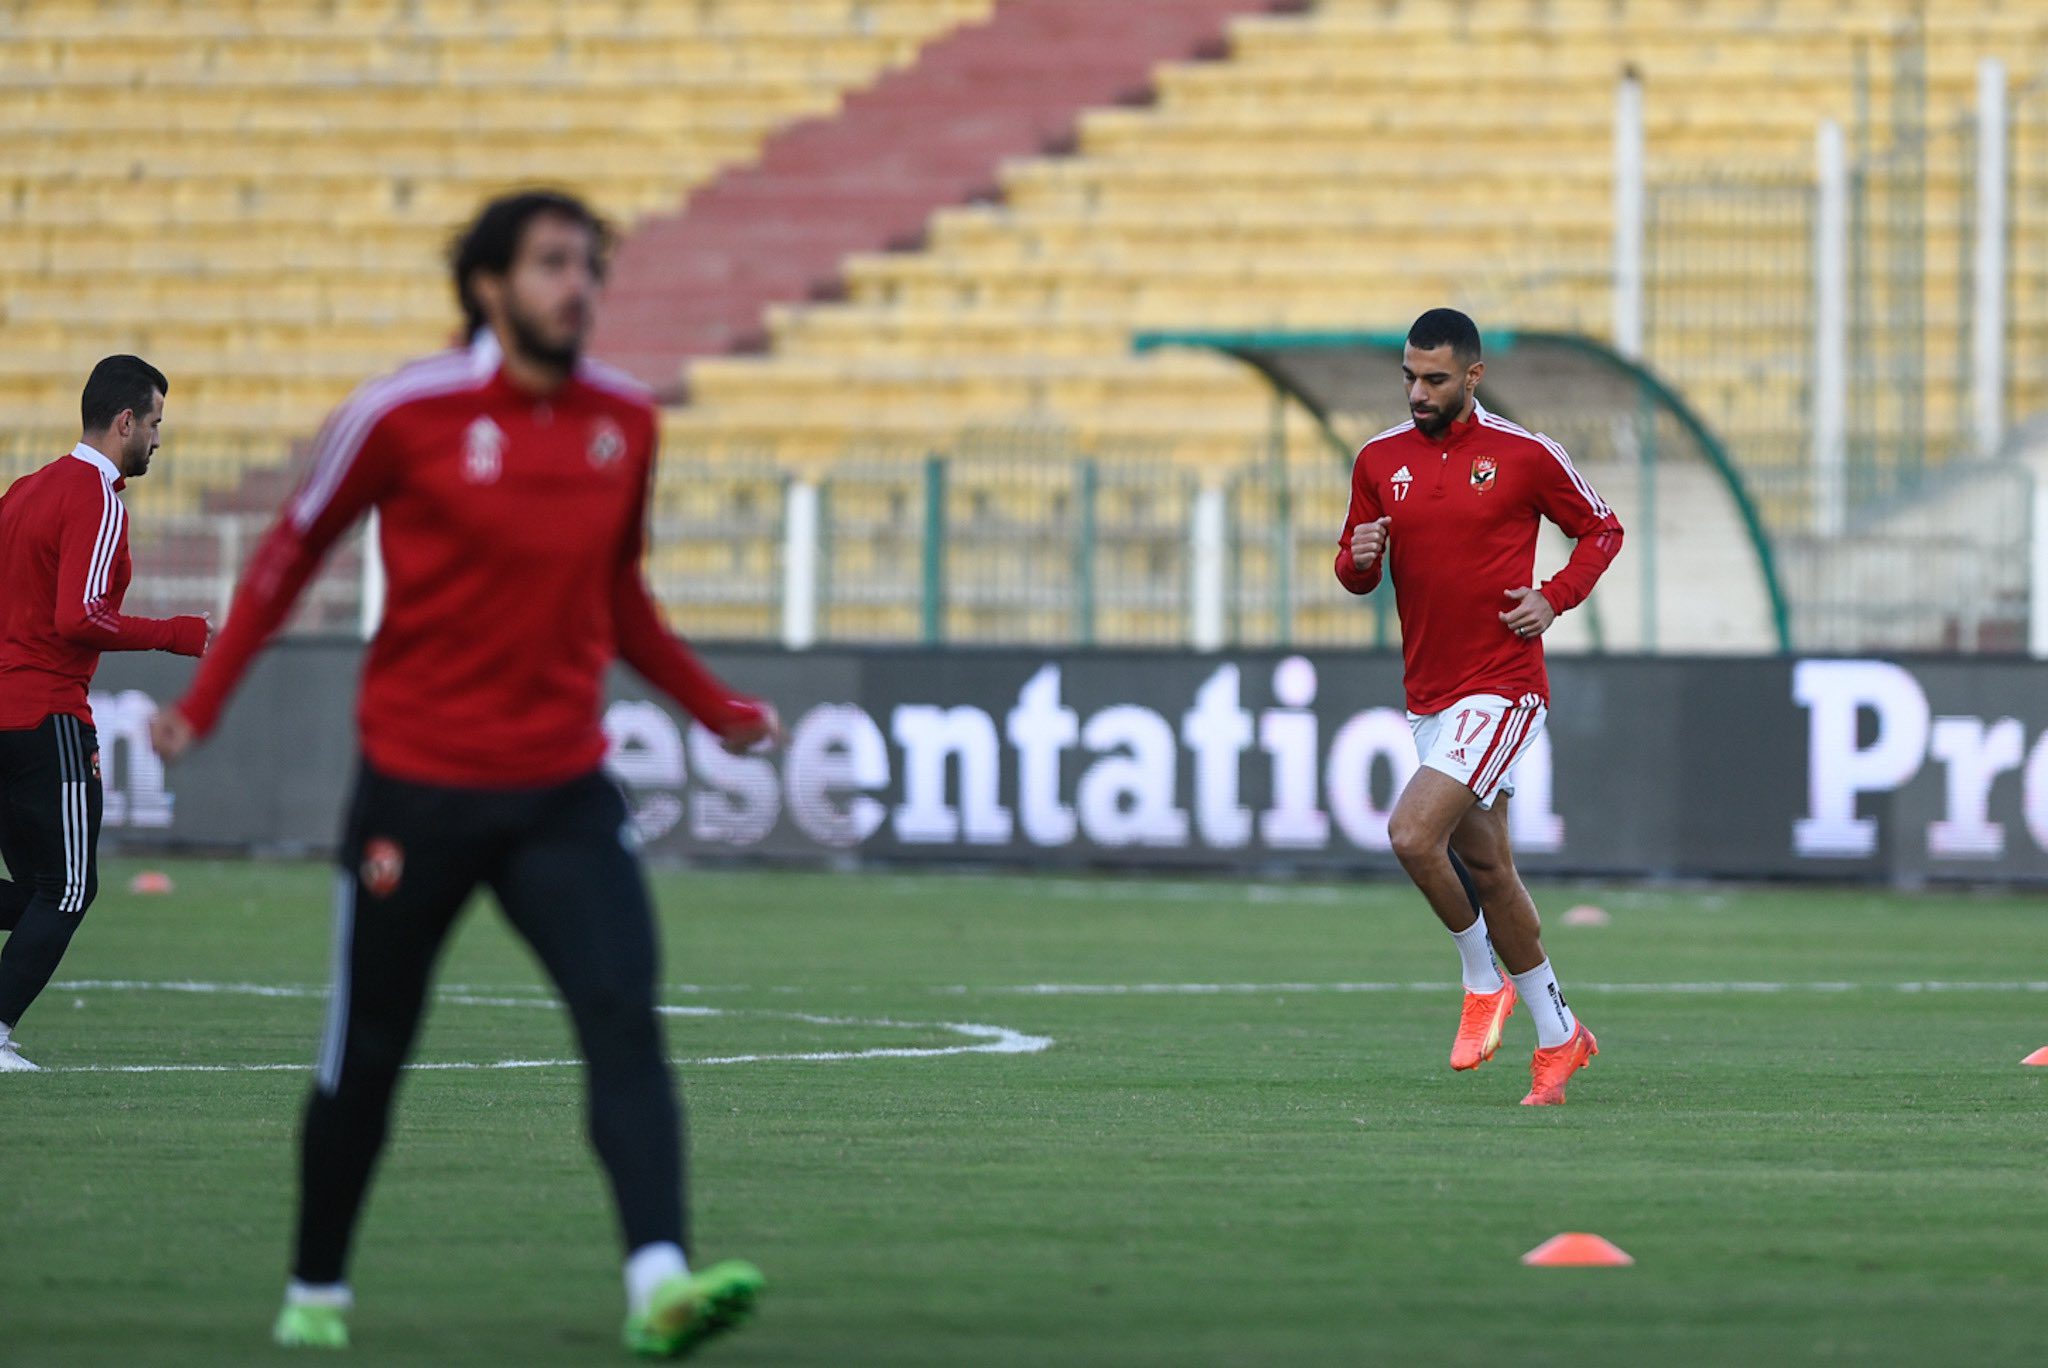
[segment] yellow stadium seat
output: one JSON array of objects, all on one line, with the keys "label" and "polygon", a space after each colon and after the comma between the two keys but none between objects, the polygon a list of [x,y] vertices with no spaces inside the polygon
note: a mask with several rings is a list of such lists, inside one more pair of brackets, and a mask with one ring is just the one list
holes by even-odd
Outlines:
[{"label": "yellow stadium seat", "polygon": [[[2024,74],[2048,51],[2037,5],[1921,6],[1910,0],[1503,0],[1447,6],[1425,0],[1324,0],[1311,14],[1246,16],[1232,23],[1230,60],[1161,67],[1152,103],[1092,111],[1079,121],[1077,156],[1015,160],[1003,169],[1001,201],[940,212],[919,252],[853,256],[843,263],[844,302],[774,309],[767,357],[699,362],[692,371],[692,434],[732,433],[805,462],[834,443],[891,442],[940,450],[973,425],[1031,418],[1141,440],[1197,463],[1246,458],[1271,418],[1264,388],[1220,361],[1199,369],[1129,355],[1138,329],[1395,328],[1434,303],[1465,304],[1489,327],[1605,329],[1609,313],[1614,87],[1626,67],[1643,77],[1653,178],[1671,185],[1730,166],[1781,165],[1789,178],[1810,178],[1817,121],[1855,117],[1859,59],[1877,101],[1891,99],[1889,54],[1924,22],[1927,112],[1937,128],[1968,112],[1978,57],[1998,54]],[[1754,301],[1751,320],[1732,309],[1681,336],[1651,331],[1674,354],[1750,356],[1731,372],[1691,371],[1696,406],[1738,441],[1783,434],[1783,417],[1756,424],[1748,412],[1794,413],[1809,339],[1776,303],[1809,285],[1810,222],[1802,214],[1721,228],[1729,252],[1660,265],[1660,298],[1677,313],[1712,298]],[[1955,325],[1967,189],[1955,164],[1929,163],[1922,188],[1926,263],[1922,316],[1935,333]],[[1930,371],[1954,372],[1954,356],[1930,343]]]},{"label": "yellow stadium seat", "polygon": [[994,0],[700,0],[679,6],[638,0],[390,0],[39,0],[11,7],[0,31],[0,120],[10,131],[10,155],[0,173],[0,398],[20,445],[41,450],[74,407],[85,366],[110,350],[144,351],[179,379],[171,418],[189,450],[274,463],[353,385],[447,339],[455,318],[441,257],[449,233],[491,192],[541,180],[569,185],[622,223],[675,205],[690,188],[751,157],[778,126],[832,109],[844,93],[911,59],[935,35],[988,15]]}]

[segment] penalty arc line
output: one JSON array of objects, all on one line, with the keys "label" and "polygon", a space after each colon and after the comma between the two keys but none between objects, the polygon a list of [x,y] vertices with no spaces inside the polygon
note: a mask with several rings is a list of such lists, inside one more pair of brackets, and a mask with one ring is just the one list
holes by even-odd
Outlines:
[{"label": "penalty arc line", "polygon": [[[830,1016],[809,1013],[660,1004],[655,1009],[660,1015],[699,1018],[719,1016],[759,1016],[820,1025],[946,1031],[975,1043],[939,1046],[873,1047],[859,1050],[782,1052],[672,1058],[669,1063],[680,1066],[713,1066],[765,1062],[837,1062],[885,1058],[917,1059],[976,1054],[1018,1055],[1044,1052],[1055,1043],[1052,1037],[1033,1035],[1004,1026],[965,1022],[918,1022],[889,1019]],[[83,980],[56,985],[61,990],[155,991],[297,999],[326,997],[326,988],[190,981]],[[44,1071],[67,1073],[216,1073],[309,1071],[310,1063],[82,1065]],[[571,1058],[491,1061],[427,1061],[408,1064],[408,1071],[468,1071],[576,1067],[585,1061]],[[443,992],[436,999],[448,1004],[560,1010],[560,1003],[549,997],[502,997]]]}]

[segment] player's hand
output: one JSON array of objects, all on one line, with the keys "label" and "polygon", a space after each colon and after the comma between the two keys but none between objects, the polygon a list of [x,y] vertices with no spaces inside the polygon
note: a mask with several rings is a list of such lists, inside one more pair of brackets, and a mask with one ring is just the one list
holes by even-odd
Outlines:
[{"label": "player's hand", "polygon": [[770,748],[779,745],[784,737],[777,712],[772,705],[764,702],[759,705],[761,712],[759,718],[739,723],[726,730],[720,737],[721,744],[728,753],[741,754],[765,745]]},{"label": "player's hand", "polygon": [[1557,614],[1543,595],[1533,587],[1522,587],[1503,591],[1507,597],[1516,601],[1513,607],[1498,615],[1503,624],[1518,638],[1531,639],[1541,636],[1556,619]]},{"label": "player's hand", "polygon": [[167,761],[176,761],[197,743],[196,732],[192,725],[176,707],[159,710],[151,719],[149,727],[152,745],[158,756]]},{"label": "player's hand", "polygon": [[1354,529],[1351,540],[1351,552],[1354,566],[1361,571],[1371,569],[1383,554],[1387,545],[1391,518],[1384,516],[1374,521],[1357,525]]},{"label": "player's hand", "polygon": [[210,643],[213,631],[210,615],[183,615],[170,619],[172,638],[170,644],[163,648],[174,654],[191,657],[201,657]]}]

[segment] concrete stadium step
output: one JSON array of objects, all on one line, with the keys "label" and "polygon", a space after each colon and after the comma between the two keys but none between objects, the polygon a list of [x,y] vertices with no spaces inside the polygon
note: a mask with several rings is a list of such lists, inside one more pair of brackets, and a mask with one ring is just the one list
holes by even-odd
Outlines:
[{"label": "concrete stadium step", "polygon": [[[770,139],[757,166],[729,173],[695,194],[679,214],[642,225],[622,246],[597,346],[659,389],[676,390],[685,357],[761,345],[762,311],[769,303],[807,299],[833,287],[843,256],[919,236],[931,211],[990,191],[1003,158],[1044,150],[1069,137],[1079,110],[1141,93],[1157,62],[1190,56],[1218,42],[1231,15],[1271,6],[1258,0],[1006,0],[985,23],[967,26],[927,47],[915,65],[848,99],[838,117],[797,125]],[[756,229],[780,217],[833,226],[835,232],[797,235],[764,252]],[[745,274],[749,291],[699,304],[697,284]]]}]

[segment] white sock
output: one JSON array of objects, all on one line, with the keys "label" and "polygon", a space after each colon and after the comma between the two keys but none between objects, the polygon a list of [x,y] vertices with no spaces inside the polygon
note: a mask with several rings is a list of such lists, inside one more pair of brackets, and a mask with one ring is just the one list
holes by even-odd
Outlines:
[{"label": "white sock", "polygon": [[346,1283],[307,1283],[293,1278],[288,1280],[286,1300],[288,1305],[299,1306],[327,1307],[344,1310],[350,1309],[353,1304],[352,1291]]},{"label": "white sock", "polygon": [[1464,931],[1451,933],[1460,955],[1463,987],[1470,992],[1488,994],[1499,991],[1504,984],[1495,963],[1484,919],[1481,915]]},{"label": "white sock", "polygon": [[7,1044],[11,1036],[12,1027],[4,1023],[0,1023],[0,1048],[4,1048]]},{"label": "white sock", "polygon": [[654,1290],[663,1281],[673,1276],[688,1274],[687,1264],[680,1246],[672,1242],[658,1242],[641,1246],[630,1255],[625,1264],[624,1271],[629,1314],[638,1315],[645,1312]]},{"label": "white sock", "polygon": [[1563,996],[1550,961],[1546,958],[1534,969],[1512,975],[1520,999],[1529,1009],[1536,1023],[1539,1048],[1552,1048],[1562,1044],[1570,1038],[1575,1028],[1575,1018]]}]

